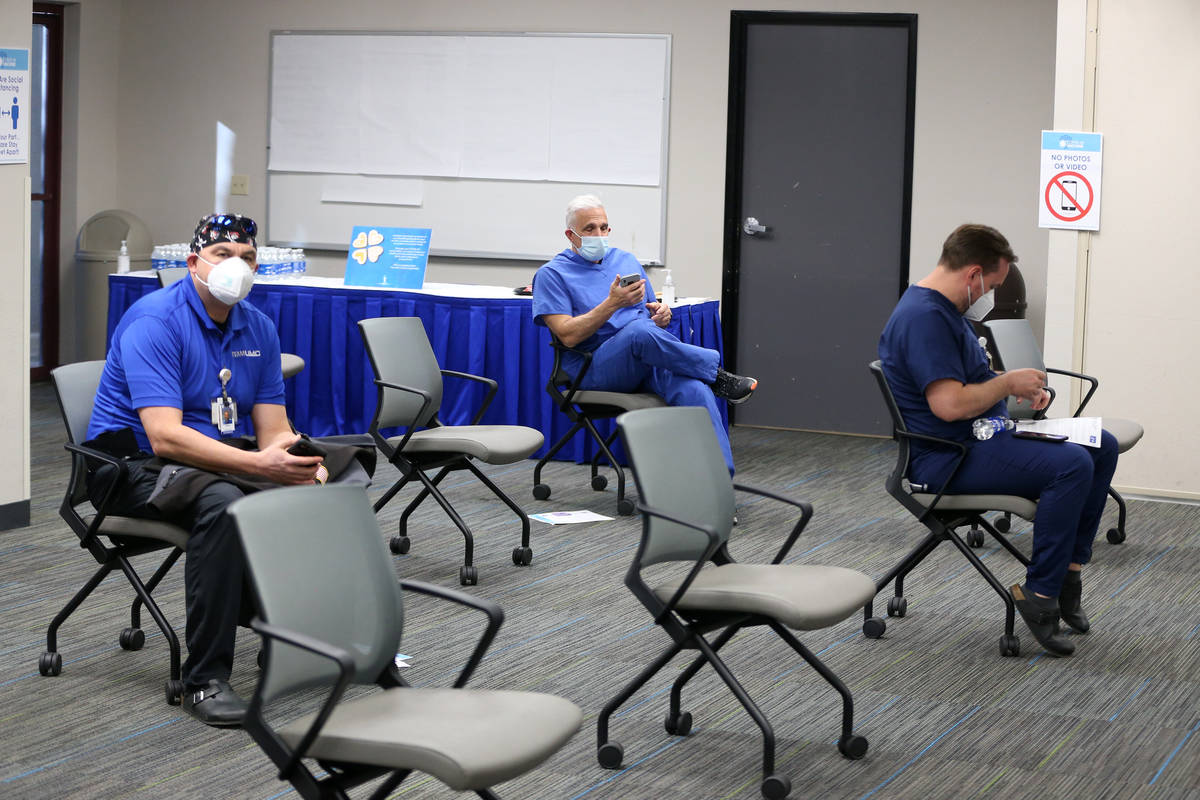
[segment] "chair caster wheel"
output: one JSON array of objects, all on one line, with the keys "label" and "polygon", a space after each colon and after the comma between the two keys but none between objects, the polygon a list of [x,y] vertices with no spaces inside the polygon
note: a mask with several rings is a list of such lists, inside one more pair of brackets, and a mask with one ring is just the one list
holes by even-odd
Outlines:
[{"label": "chair caster wheel", "polygon": [[690,733],[692,726],[692,715],[688,712],[683,712],[677,715],[668,714],[664,721],[664,726],[667,733],[672,735],[681,736],[686,736]]},{"label": "chair caster wheel", "polygon": [[598,474],[591,477],[591,488],[595,491],[601,491],[605,490],[608,484],[608,478],[604,475]]},{"label": "chair caster wheel", "polygon": [[907,604],[906,598],[902,596],[895,596],[889,599],[887,609],[887,613],[889,617],[903,618],[906,614]]},{"label": "chair caster wheel", "polygon": [[968,531],[966,538],[966,542],[970,548],[979,548],[983,546],[984,542],[984,535],[983,531],[977,528],[973,528]]},{"label": "chair caster wheel", "polygon": [[864,621],[862,628],[864,634],[867,638],[876,639],[881,638],[886,630],[886,624],[883,619],[876,617],[872,617]]},{"label": "chair caster wheel", "polygon": [[528,566],[532,560],[532,549],[528,547],[516,547],[512,553],[512,558],[514,565],[521,566]]},{"label": "chair caster wheel", "polygon": [[1009,635],[1005,634],[1000,637],[999,644],[999,652],[1002,657],[1014,657],[1020,655],[1020,649],[1019,640],[1016,635]]},{"label": "chair caster wheel", "polygon": [[856,760],[862,758],[866,753],[868,749],[868,740],[863,736],[851,734],[853,735],[839,739],[837,745],[840,753],[847,759]]},{"label": "chair caster wheel", "polygon": [[478,584],[478,576],[476,568],[470,565],[464,565],[460,570],[459,576],[460,584],[464,586],[473,586]]},{"label": "chair caster wheel", "polygon": [[1107,530],[1106,537],[1109,543],[1114,544],[1120,544],[1124,542],[1126,538],[1125,531],[1115,528]]},{"label": "chair caster wheel", "polygon": [[633,514],[635,509],[634,503],[627,499],[623,499],[618,502],[617,508],[619,516],[629,516]]},{"label": "chair caster wheel", "polygon": [[623,757],[623,747],[619,744],[612,742],[607,742],[599,747],[597,753],[598,763],[602,768],[614,770],[621,768]]},{"label": "chair caster wheel", "polygon": [[407,554],[410,550],[411,542],[408,536],[396,536],[391,539],[389,543],[389,547],[392,553],[398,555],[402,555]]},{"label": "chair caster wheel", "polygon": [[167,680],[164,687],[166,702],[170,705],[177,706],[181,704],[184,687],[182,680]]},{"label": "chair caster wheel", "polygon": [[994,526],[996,530],[1002,533],[1007,533],[1011,528],[1011,520],[1009,516],[1002,516],[994,521]]},{"label": "chair caster wheel", "polygon": [[43,676],[57,676],[61,673],[62,662],[61,655],[57,652],[47,652],[42,653],[39,659],[39,673]]},{"label": "chair caster wheel", "polygon": [[538,500],[545,500],[550,498],[551,494],[551,489],[548,485],[539,483],[534,486],[532,492],[534,498]]},{"label": "chair caster wheel", "polygon": [[121,631],[119,638],[119,643],[122,649],[129,651],[135,651],[139,650],[143,647],[145,640],[144,632],[140,628],[128,627]]},{"label": "chair caster wheel", "polygon": [[790,792],[791,788],[790,780],[785,776],[773,774],[763,780],[761,786],[761,792],[764,798],[768,800],[782,800],[787,797]]}]

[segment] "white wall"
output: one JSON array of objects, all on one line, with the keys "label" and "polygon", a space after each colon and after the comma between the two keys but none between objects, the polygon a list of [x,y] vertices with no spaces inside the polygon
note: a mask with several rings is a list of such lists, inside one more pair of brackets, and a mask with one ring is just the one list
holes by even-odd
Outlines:
[{"label": "white wall", "polygon": [[[29,273],[28,164],[0,164],[0,278],[8,290],[0,292],[0,372],[8,377],[0,383],[0,450],[4,455],[4,466],[0,471],[0,507],[7,519],[28,517],[28,503],[31,496],[29,477],[29,373],[30,366],[29,315]],[[27,49],[31,47],[31,3],[14,0],[0,0],[0,46]]]}]

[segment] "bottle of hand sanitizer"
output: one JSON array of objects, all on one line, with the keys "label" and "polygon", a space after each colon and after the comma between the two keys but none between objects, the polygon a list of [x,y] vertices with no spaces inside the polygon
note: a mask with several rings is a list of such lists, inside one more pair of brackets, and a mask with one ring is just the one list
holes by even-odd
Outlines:
[{"label": "bottle of hand sanitizer", "polygon": [[122,239],[117,261],[117,273],[128,273],[130,270],[130,259],[126,241]]},{"label": "bottle of hand sanitizer", "polygon": [[665,269],[665,276],[660,295],[660,301],[669,307],[675,304],[676,298],[675,287],[670,269]]}]

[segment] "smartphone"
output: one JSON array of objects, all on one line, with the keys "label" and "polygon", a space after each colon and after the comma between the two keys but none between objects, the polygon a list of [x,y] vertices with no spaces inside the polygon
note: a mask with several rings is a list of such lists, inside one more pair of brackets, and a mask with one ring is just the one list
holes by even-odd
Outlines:
[{"label": "smartphone", "polygon": [[1067,441],[1069,437],[1064,434],[1059,434],[1027,430],[1016,430],[1012,435],[1016,438],[1030,439],[1053,442],[1063,442]]},{"label": "smartphone", "polygon": [[1061,182],[1061,200],[1060,207],[1062,211],[1077,211],[1074,198],[1078,197],[1078,181],[1074,179],[1063,179]]},{"label": "smartphone", "polygon": [[642,275],[634,273],[634,274],[625,275],[620,277],[619,284],[621,287],[625,287],[642,279]]},{"label": "smartphone", "polygon": [[324,457],[328,454],[325,449],[308,439],[302,438],[288,448],[287,452],[292,455],[306,457],[317,456]]}]

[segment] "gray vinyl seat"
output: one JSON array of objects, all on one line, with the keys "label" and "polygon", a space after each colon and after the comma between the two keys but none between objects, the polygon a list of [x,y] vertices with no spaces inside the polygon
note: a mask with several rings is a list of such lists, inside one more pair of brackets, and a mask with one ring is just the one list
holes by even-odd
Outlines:
[{"label": "gray vinyl seat", "polygon": [[[80,547],[88,551],[99,565],[98,569],[50,623],[47,633],[47,649],[39,659],[39,673],[44,676],[57,676],[61,673],[62,659],[57,647],[57,630],[110,572],[117,570],[125,575],[136,594],[130,613],[130,625],[119,635],[119,645],[126,650],[139,650],[146,641],[141,627],[140,612],[143,604],[163,634],[170,651],[170,676],[165,685],[166,701],[174,705],[179,704],[183,689],[180,670],[180,651],[178,637],[152,597],[153,591],[186,549],[189,535],[186,529],[165,522],[108,514],[102,498],[100,507],[92,506],[87,489],[88,460],[99,470],[97,480],[103,487],[96,493],[103,498],[111,497],[125,476],[125,464],[121,459],[83,445],[94,400],[106,362],[99,360],[63,365],[50,372],[67,433],[66,449],[71,453],[71,476],[59,512],[80,541]],[[151,578],[143,583],[130,561],[132,557],[161,550],[170,551]]]},{"label": "gray vinyl seat", "polygon": [[[1082,381],[1089,385],[1085,395],[1070,416],[1079,417],[1098,388],[1099,382],[1096,377],[1069,370],[1047,367],[1028,319],[1003,319],[984,322],[1002,369],[1032,368]],[[1101,425],[1116,438],[1119,453],[1125,453],[1139,442],[1144,434],[1143,426],[1132,419],[1104,416]],[[1124,498],[1110,485],[1108,492],[1118,505],[1118,522],[1116,527],[1108,530],[1105,536],[1110,543],[1117,544],[1125,542],[1127,509]],[[1008,413],[1015,419],[1040,419],[1045,417],[1047,409],[1035,412],[1026,404],[1018,404],[1010,400]]]},{"label": "gray vinyl seat", "polygon": [[[248,495],[230,506],[245,552],[261,615],[250,624],[264,639],[263,668],[243,726],[303,798],[346,797],[342,790],[386,776],[373,797],[387,797],[413,770],[431,775],[455,790],[476,792],[480,797],[495,798],[489,787],[523,774],[549,758],[579,730],[581,710],[566,699],[542,693],[464,688],[503,621],[503,610],[493,602],[429,584],[397,580],[369,501],[360,487],[331,485],[280,489]],[[402,595],[411,592],[438,597],[484,612],[489,623],[452,688],[414,688],[405,684],[393,660],[400,646],[403,618]],[[273,702],[304,688],[322,687],[308,707],[316,709],[276,726]],[[343,700],[347,687],[375,684],[383,689]],[[328,775],[321,780],[301,759],[317,759]]]},{"label": "gray vinyl seat", "polygon": [[[554,360],[545,389],[552,402],[573,424],[535,465],[532,492],[535,499],[546,500],[551,496],[551,487],[540,479],[545,465],[582,430],[586,430],[598,448],[590,464],[592,489],[602,492],[608,485],[607,477],[599,473],[600,459],[606,459],[615,472],[617,480],[617,509],[619,515],[627,516],[634,512],[634,504],[625,497],[626,475],[618,459],[610,449],[618,434],[615,427],[606,438],[594,425],[597,420],[612,419],[626,412],[649,408],[665,407],[666,403],[662,398],[652,393],[628,393],[578,389],[591,365],[592,353],[576,351],[568,348],[551,335],[551,345],[554,350]],[[577,374],[572,377],[563,366],[563,356],[571,352],[577,352],[581,359],[581,365]]]},{"label": "gray vinyl seat", "polygon": [[[758,626],[769,627],[842,696],[842,727],[837,749],[848,758],[859,758],[867,752],[867,739],[853,733],[853,703],[850,691],[790,630],[817,630],[847,619],[874,596],[876,584],[864,573],[840,567],[782,563],[811,517],[812,506],[764,491],[732,483],[707,413],[698,407],[668,407],[630,411],[617,418],[618,429],[634,470],[643,521],[642,538],[624,582],[673,643],[605,705],[598,718],[598,761],[603,768],[621,769],[624,747],[609,738],[609,720],[615,712],[682,650],[699,650],[699,655],[677,676],[671,690],[665,728],[670,735],[688,735],[693,715],[681,710],[681,691],[704,664],[711,664],[763,733],[762,794],[768,798],[783,798],[790,792],[790,779],[775,772],[775,736],[769,721],[716,653],[743,629]],[[735,488],[792,506],[799,515],[770,564],[737,563],[727,549],[733,518]],[[654,567],[655,583],[651,586],[642,571]],[[660,575],[669,563],[672,575]],[[706,635],[717,632],[711,643]]]},{"label": "gray vinyl seat", "polygon": [[[904,578],[943,542],[951,542],[1001,598],[1006,608],[1004,631],[998,642],[1001,656],[1017,656],[1020,652],[1020,641],[1014,632],[1015,608],[1011,594],[959,535],[957,529],[968,524],[974,531],[982,527],[1005,550],[1025,566],[1031,562],[983,515],[994,512],[1005,512],[1032,521],[1037,511],[1037,501],[1014,495],[966,494],[947,493],[945,489],[952,481],[967,453],[964,443],[909,431],[888,382],[880,361],[876,360],[868,365],[892,419],[894,441],[898,443],[896,464],[885,482],[886,491],[929,530],[925,538],[882,577],[876,581],[877,592],[894,582],[894,595],[887,604],[888,617],[906,617],[907,603],[904,593]],[[954,465],[944,484],[934,492],[929,487],[909,482],[910,444],[914,440],[957,453]],[[869,599],[864,608],[863,633],[869,638],[880,638],[888,627],[882,618],[873,616],[873,601]]]},{"label": "gray vinyl seat", "polygon": [[[186,267],[168,267],[155,271],[161,287],[170,286],[188,275],[191,271]],[[305,361],[300,356],[289,353],[281,353],[281,369],[285,379],[293,377],[304,369]]]},{"label": "gray vinyl seat", "polygon": [[[522,520],[521,544],[512,551],[512,562],[521,567],[531,563],[530,522],[527,514],[481,471],[473,461],[496,465],[515,463],[527,458],[544,444],[541,432],[522,425],[479,425],[498,389],[496,380],[460,372],[440,369],[421,320],[415,317],[383,317],[359,321],[359,327],[375,376],[379,399],[369,432],[380,451],[401,473],[400,479],[374,504],[377,512],[415,477],[423,487],[401,514],[397,535],[390,540],[392,553],[406,554],[412,545],[407,530],[408,518],[425,499],[432,496],[463,534],[465,545],[464,562],[458,574],[462,585],[476,585],[479,576],[473,561],[473,536],[469,527],[444,496],[438,485],[449,472],[467,469]],[[444,426],[437,416],[442,401],[444,375],[485,384],[487,388],[481,405],[470,425]],[[403,427],[404,433],[385,437],[383,430]],[[431,480],[424,472],[431,469],[439,470]]]}]

